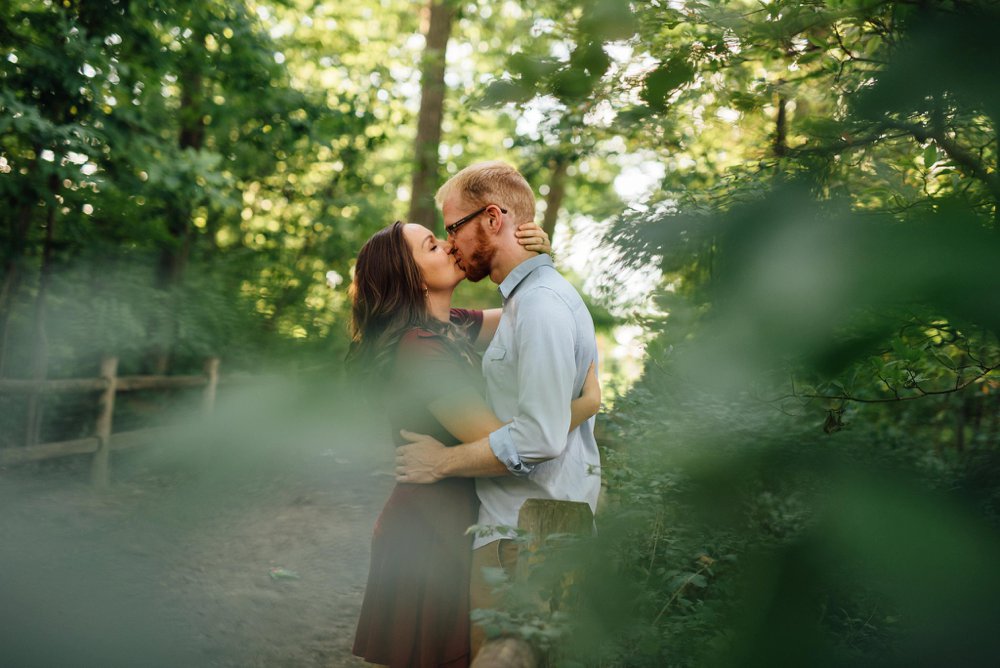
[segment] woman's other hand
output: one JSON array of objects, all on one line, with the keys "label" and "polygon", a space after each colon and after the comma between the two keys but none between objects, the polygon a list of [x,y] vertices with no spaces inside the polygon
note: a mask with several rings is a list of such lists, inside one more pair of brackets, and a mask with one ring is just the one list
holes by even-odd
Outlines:
[{"label": "woman's other hand", "polygon": [[397,481],[412,484],[426,484],[435,483],[443,477],[437,470],[446,454],[445,446],[431,436],[400,430],[400,434],[411,443],[396,448],[395,475]]},{"label": "woman's other hand", "polygon": [[539,253],[552,254],[551,242],[547,233],[539,226],[534,221],[520,224],[515,232],[518,242],[528,250]]}]

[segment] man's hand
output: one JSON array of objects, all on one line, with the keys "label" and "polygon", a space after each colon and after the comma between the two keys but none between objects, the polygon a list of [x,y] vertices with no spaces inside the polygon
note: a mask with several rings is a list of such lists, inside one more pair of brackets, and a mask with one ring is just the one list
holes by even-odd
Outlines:
[{"label": "man's hand", "polygon": [[439,441],[429,436],[401,430],[399,434],[412,443],[397,448],[395,473],[397,482],[417,484],[424,484],[435,483],[443,477],[437,472],[447,453],[447,448]]}]

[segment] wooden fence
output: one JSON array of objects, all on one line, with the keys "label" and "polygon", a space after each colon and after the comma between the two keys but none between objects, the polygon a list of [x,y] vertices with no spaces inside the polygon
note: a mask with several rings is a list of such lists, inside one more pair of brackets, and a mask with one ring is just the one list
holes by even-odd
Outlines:
[{"label": "wooden fence", "polygon": [[37,444],[33,435],[37,423],[33,416],[29,414],[26,446],[0,448],[0,466],[78,454],[92,454],[91,478],[94,485],[101,488],[108,486],[110,470],[110,451],[132,447],[153,441],[165,428],[150,428],[125,432],[113,433],[113,419],[116,393],[152,389],[169,389],[203,387],[202,410],[207,414],[213,411],[219,378],[219,358],[206,359],[203,374],[183,376],[117,376],[118,357],[102,357],[99,377],[70,379],[34,380],[0,379],[0,394],[20,394],[29,396],[29,404],[35,406],[44,394],[101,392],[98,402],[98,415],[93,436],[66,441]]}]

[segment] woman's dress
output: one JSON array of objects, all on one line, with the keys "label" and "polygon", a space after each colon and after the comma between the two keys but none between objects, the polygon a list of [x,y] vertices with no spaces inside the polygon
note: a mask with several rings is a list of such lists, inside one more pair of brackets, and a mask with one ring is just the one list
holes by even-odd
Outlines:
[{"label": "woman's dress", "polygon": [[[397,483],[378,519],[373,532],[370,571],[352,653],[371,662],[400,668],[463,667],[470,665],[469,585],[472,537],[464,534],[467,528],[476,522],[478,506],[473,479],[453,478],[426,485]],[[389,387],[388,416],[398,446],[404,444],[399,429],[430,435],[449,446],[459,443],[432,415],[427,406],[435,400],[463,390],[476,391],[482,385],[478,369],[468,357],[458,353],[455,345],[429,330],[413,329],[401,337]],[[482,312],[452,309],[451,317],[474,341],[482,325]]]}]

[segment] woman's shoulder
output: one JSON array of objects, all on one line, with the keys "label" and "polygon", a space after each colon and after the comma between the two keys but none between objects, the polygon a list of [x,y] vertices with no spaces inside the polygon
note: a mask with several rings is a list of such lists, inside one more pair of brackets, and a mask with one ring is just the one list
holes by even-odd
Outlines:
[{"label": "woman's shoulder", "polygon": [[[409,329],[400,337],[399,343],[401,347],[446,345],[447,336],[444,331],[417,326]],[[450,311],[450,321],[453,326],[457,326],[463,332],[468,328],[478,328],[482,323],[484,313],[480,310],[453,308]]]},{"label": "woman's shoulder", "polygon": [[436,377],[443,374],[455,373],[460,358],[455,352],[453,344],[442,334],[426,328],[415,327],[405,332],[400,338],[395,355],[394,375],[398,378],[406,378],[407,382]]},{"label": "woman's shoulder", "polygon": [[453,324],[461,326],[466,326],[472,324],[481,323],[483,319],[483,311],[478,309],[450,308],[450,319]]},{"label": "woman's shoulder", "polygon": [[423,327],[415,327],[406,331],[399,339],[398,352],[402,355],[425,355],[443,351],[446,347],[445,337],[439,333]]},{"label": "woman's shoulder", "polygon": [[407,344],[405,345],[420,344],[429,341],[437,340],[442,338],[441,334],[427,328],[421,327],[414,327],[404,332],[400,339],[400,345]]},{"label": "woman's shoulder", "polygon": [[480,333],[483,324],[484,314],[482,310],[452,308],[450,311],[450,322],[459,329],[469,341],[475,341]]}]

